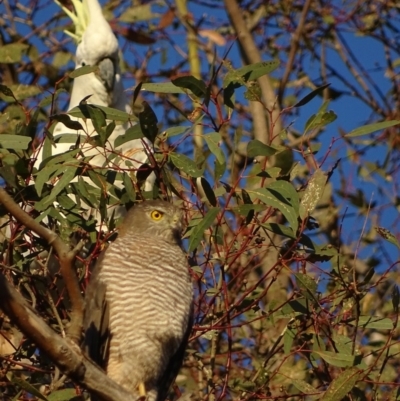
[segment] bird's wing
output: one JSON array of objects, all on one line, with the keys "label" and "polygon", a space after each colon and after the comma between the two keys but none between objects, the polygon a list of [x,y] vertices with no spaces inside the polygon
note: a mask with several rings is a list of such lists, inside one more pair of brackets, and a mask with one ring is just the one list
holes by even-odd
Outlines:
[{"label": "bird's wing", "polygon": [[184,358],[185,352],[191,332],[193,324],[193,309],[190,314],[189,323],[187,329],[180,345],[176,352],[172,355],[164,372],[164,373],[159,380],[157,385],[158,389],[157,400],[155,401],[165,401],[167,397],[170,388],[179,372]]},{"label": "bird's wing", "polygon": [[85,299],[85,310],[83,326],[84,332],[84,339],[82,348],[91,359],[104,369],[106,368],[105,364],[108,359],[109,346],[110,342],[109,317],[109,306],[106,300],[106,285],[99,278],[100,264],[104,257],[104,252],[99,258],[92,274],[91,280],[86,292]]}]

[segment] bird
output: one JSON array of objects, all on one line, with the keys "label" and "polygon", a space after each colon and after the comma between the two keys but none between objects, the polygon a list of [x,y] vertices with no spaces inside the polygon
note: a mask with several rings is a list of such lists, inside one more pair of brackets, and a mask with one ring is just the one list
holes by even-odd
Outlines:
[{"label": "bird", "polygon": [[140,203],[129,210],[119,229],[117,238],[100,256],[93,271],[86,291],[83,327],[84,337],[82,347],[86,354],[104,370],[108,376],[135,396],[147,396],[147,401],[164,401],[182,363],[193,320],[193,290],[186,257],[182,248],[181,237],[183,225],[183,215],[181,209],[166,201],[154,200]]},{"label": "bird", "polygon": [[[86,104],[109,107],[131,114],[131,108],[123,87],[121,72],[119,66],[119,46],[118,41],[104,15],[98,0],[72,0],[76,13],[70,11],[55,0],[72,19],[75,26],[75,34],[71,35],[77,43],[75,69],[85,66],[96,66],[98,71],[76,77],[73,83],[68,110],[69,111],[80,105],[83,100]],[[51,156],[60,155],[68,151],[77,143],[81,150],[81,155],[93,169],[102,168],[137,172],[145,164],[151,164],[152,144],[146,138],[130,140],[116,147],[116,139],[125,134],[130,124],[116,125],[104,147],[94,145],[92,139],[97,133],[91,120],[74,117],[70,117],[71,120],[79,122],[83,129],[73,129],[66,127],[60,120],[55,126],[53,132],[55,146],[41,144],[35,158],[34,166],[39,173]],[[124,206],[119,204],[119,200],[111,197],[110,201],[116,206],[108,208],[108,215],[116,218],[124,215],[126,211]],[[153,172],[146,179],[143,187],[144,191],[152,191],[156,177]],[[86,175],[83,179],[92,186],[97,187]],[[124,181],[116,181],[115,185],[122,189]],[[72,181],[77,181],[79,177],[75,177]],[[89,204],[86,209],[91,209]],[[95,215],[97,210],[92,211]]]}]

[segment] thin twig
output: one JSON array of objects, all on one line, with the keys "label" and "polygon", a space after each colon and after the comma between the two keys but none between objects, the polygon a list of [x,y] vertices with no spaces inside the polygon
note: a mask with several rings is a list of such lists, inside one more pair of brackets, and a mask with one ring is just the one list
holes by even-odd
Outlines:
[{"label": "thin twig", "polygon": [[60,264],[60,270],[66,285],[67,290],[70,298],[72,308],[71,315],[71,322],[67,333],[70,338],[78,344],[80,341],[82,328],[83,312],[84,306],[83,299],[76,274],[73,268],[73,263],[76,255],[84,244],[80,242],[73,250],[69,250],[68,246],[61,240],[61,238],[52,231],[41,225],[24,211],[20,207],[6,191],[6,190],[0,187],[0,201],[11,215],[27,228],[46,240],[50,246],[54,247],[59,258]]}]

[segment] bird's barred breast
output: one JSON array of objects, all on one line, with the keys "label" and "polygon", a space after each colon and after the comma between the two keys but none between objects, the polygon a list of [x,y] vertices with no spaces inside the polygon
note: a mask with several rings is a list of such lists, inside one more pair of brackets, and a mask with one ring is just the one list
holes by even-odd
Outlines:
[{"label": "bird's barred breast", "polygon": [[[153,377],[155,381],[163,371],[164,366],[177,349],[187,328],[192,300],[192,287],[185,256],[179,247],[155,238],[133,238],[129,235],[129,239],[120,239],[113,243],[107,251],[99,277],[100,280],[106,283],[110,310],[110,328],[112,336],[110,346],[110,358],[107,371],[113,377],[111,370],[116,367],[114,378],[126,383],[126,374],[137,375],[148,378]],[[134,369],[130,373],[126,365],[124,368],[124,379],[119,380],[120,361],[114,360],[118,356],[124,355],[124,361]],[[142,372],[133,371],[138,366],[142,366]],[[132,386],[140,377],[133,380]]]}]

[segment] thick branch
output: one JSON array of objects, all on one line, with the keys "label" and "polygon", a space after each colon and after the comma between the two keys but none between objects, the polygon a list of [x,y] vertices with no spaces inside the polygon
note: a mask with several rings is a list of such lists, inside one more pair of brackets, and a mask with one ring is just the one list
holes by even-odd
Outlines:
[{"label": "thick branch", "polygon": [[5,276],[0,273],[0,307],[10,318],[17,327],[39,347],[42,352],[46,353],[61,370],[70,377],[80,383],[94,394],[106,401],[118,401],[122,400],[131,401],[136,401],[135,397],[108,377],[104,372],[91,361],[85,357],[74,342],[63,339],[58,335],[38,317],[24,299],[8,282]]},{"label": "thick branch", "polygon": [[[254,137],[264,143],[270,144],[272,138],[276,138],[274,142],[280,141],[277,135],[282,129],[280,118],[280,110],[276,103],[276,96],[271,82],[267,76],[258,78],[258,82],[261,88],[264,103],[271,113],[271,121],[272,131],[268,137],[269,130],[265,123],[263,125],[261,118],[265,119],[261,104],[257,106],[250,102],[254,125]],[[236,33],[237,33],[242,53],[246,63],[250,64],[255,63],[263,61],[262,60],[259,50],[256,45],[253,36],[247,27],[243,17],[243,13],[236,0],[224,0],[228,16]]]},{"label": "thick branch", "polygon": [[[253,121],[253,126],[254,138],[259,140],[265,144],[283,144],[278,134],[282,131],[282,125],[280,115],[280,109],[277,103],[274,89],[268,76],[262,76],[258,80],[262,93],[263,102],[269,112],[270,118],[270,127],[267,123],[264,107],[260,102],[249,102]],[[261,55],[243,17],[243,12],[238,4],[237,0],[224,0],[228,16],[239,40],[241,53],[246,63],[250,64],[263,61]],[[278,259],[278,253],[277,249],[274,245],[274,237],[271,237],[271,245],[267,255],[263,258],[262,268],[263,274],[266,276]],[[274,284],[282,294],[286,297],[287,276],[280,274]],[[268,166],[274,165],[276,158],[268,158],[267,163],[259,156],[258,160]],[[258,282],[258,277],[254,274],[249,274],[250,281]],[[277,291],[271,288],[270,294],[276,295]],[[265,283],[266,286],[270,285]]]},{"label": "thick branch", "polygon": [[279,85],[278,96],[279,104],[282,104],[285,89],[290,76],[290,74],[293,69],[293,65],[295,57],[299,47],[300,38],[303,33],[304,28],[307,15],[311,4],[311,0],[306,0],[305,4],[304,4],[299,23],[295,32],[292,39],[289,53],[288,58],[286,65],[285,71]]},{"label": "thick branch", "polygon": [[68,336],[77,343],[79,343],[81,336],[83,313],[84,306],[78,280],[75,272],[73,268],[73,263],[79,247],[71,251],[57,235],[52,231],[41,225],[20,208],[19,206],[3,188],[0,188],[0,201],[11,215],[17,219],[23,225],[47,241],[49,245],[53,246],[59,258],[60,264],[60,268],[70,299],[72,308],[71,315],[71,323],[68,329]]}]

